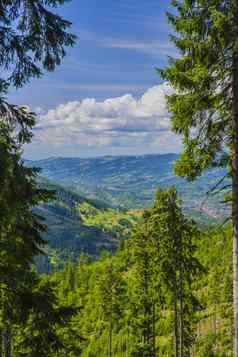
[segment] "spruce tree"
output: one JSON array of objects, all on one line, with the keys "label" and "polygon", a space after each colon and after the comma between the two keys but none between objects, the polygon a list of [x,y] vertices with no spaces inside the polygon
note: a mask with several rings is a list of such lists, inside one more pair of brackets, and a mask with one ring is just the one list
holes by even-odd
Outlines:
[{"label": "spruce tree", "polygon": [[120,266],[115,266],[113,259],[113,257],[109,257],[104,263],[102,271],[100,276],[98,280],[98,292],[99,302],[103,316],[103,318],[106,324],[106,328],[108,337],[108,357],[113,357],[114,345],[113,337],[115,325],[117,325],[123,314],[121,297],[123,288],[121,272],[120,271]]},{"label": "spruce tree", "polygon": [[39,77],[45,70],[52,71],[61,61],[65,54],[65,47],[73,45],[75,37],[67,31],[71,24],[55,13],[55,8],[64,3],[64,0],[37,0],[29,1],[21,0],[17,1],[13,0],[8,1],[2,0],[0,4],[0,66],[1,70],[0,87],[0,228],[0,319],[3,342],[3,356],[11,356],[11,331],[12,325],[21,313],[20,306],[21,302],[19,298],[27,285],[27,277],[30,272],[35,256],[41,253],[44,242],[41,237],[41,233],[45,228],[40,217],[33,212],[33,207],[49,198],[49,194],[45,190],[39,189],[36,182],[37,170],[25,166],[22,157],[23,146],[31,141],[33,128],[36,119],[35,115],[25,108],[7,103],[6,98],[10,85],[14,87],[20,87],[29,81],[31,77]]},{"label": "spruce tree", "polygon": [[233,296],[234,318],[234,356],[238,357],[238,0],[186,0],[180,1],[176,0],[172,2],[175,8],[174,14],[169,13],[168,18],[175,31],[175,35],[171,36],[180,54],[178,58],[170,59],[170,63],[167,69],[160,71],[161,75],[175,88],[175,93],[168,100],[170,110],[172,114],[172,126],[174,131],[182,136],[184,149],[180,159],[177,163],[175,169],[178,174],[193,180],[205,170],[214,167],[226,166],[232,180],[232,209],[233,231]]},{"label": "spruce tree", "polygon": [[200,309],[200,305],[193,292],[193,284],[199,278],[203,268],[195,256],[196,248],[195,244],[198,232],[195,224],[184,216],[177,197],[176,189],[172,188],[165,191],[159,189],[156,198],[154,205],[151,210],[148,222],[150,237],[154,247],[154,255],[157,261],[157,271],[167,291],[167,304],[168,308],[172,307],[173,315],[174,357],[185,357],[190,355],[190,349],[193,344],[195,336],[194,330],[195,314]]},{"label": "spruce tree", "polygon": [[[5,98],[10,84],[18,88],[25,84],[33,76],[40,76],[43,69],[51,71],[60,63],[65,54],[65,47],[73,45],[75,37],[67,31],[71,24],[50,10],[64,3],[64,0],[38,0],[28,1],[22,0],[18,1],[12,0],[10,1],[0,1],[0,23],[1,45],[0,66],[2,73],[8,73],[4,78],[0,78],[0,183],[1,187],[0,198],[0,249],[1,259],[0,264],[1,276],[4,280],[4,273],[15,274],[16,269],[27,269],[32,262],[34,256],[41,252],[40,247],[44,242],[41,237],[41,233],[44,227],[37,215],[32,212],[33,207],[48,198],[48,193],[44,190],[38,188],[36,183],[37,169],[26,167],[22,159],[23,147],[32,140],[32,130],[35,124],[36,118],[35,114],[23,107],[19,107],[8,103]],[[13,276],[11,281],[17,280]]]},{"label": "spruce tree", "polygon": [[[50,71],[54,70],[56,66],[60,64],[62,59],[65,55],[65,47],[72,46],[75,40],[75,36],[68,32],[71,23],[63,18],[55,12],[56,8],[68,0],[34,0],[30,1],[20,0],[1,0],[0,3],[0,66],[2,70],[1,85],[2,89],[6,89],[10,84],[16,87],[20,87],[26,83],[32,77],[38,77],[42,74],[44,70]],[[7,73],[4,77],[2,73]]]},{"label": "spruce tree", "polygon": [[155,312],[160,304],[160,297],[161,293],[160,288],[160,273],[156,266],[157,262],[156,260],[157,252],[153,248],[153,242],[150,228],[149,227],[150,211],[149,209],[144,212],[142,221],[138,226],[132,238],[131,244],[133,244],[131,249],[133,254],[131,258],[133,266],[133,273],[128,283],[128,287],[131,291],[130,302],[130,326],[132,333],[136,338],[132,352],[132,356],[148,356],[152,357],[156,356],[155,335],[155,323],[157,319]]},{"label": "spruce tree", "polygon": [[[25,125],[14,124],[12,118],[5,115],[4,120],[0,121],[0,150],[1,154],[0,159],[1,172],[0,177],[1,184],[0,201],[0,210],[1,214],[0,225],[0,301],[2,333],[2,338],[6,356],[10,355],[10,344],[11,327],[12,323],[15,319],[15,315],[19,312],[16,295],[18,296],[24,287],[26,281],[25,277],[31,269],[31,266],[35,255],[39,254],[44,243],[40,233],[44,230],[44,226],[40,221],[38,217],[32,211],[33,206],[38,202],[42,202],[47,199],[48,195],[44,190],[39,190],[35,182],[36,170],[25,167],[21,159],[21,146],[30,139],[30,132]],[[18,121],[27,119],[29,127],[33,122],[33,115],[27,112],[21,111],[18,115]]]},{"label": "spruce tree", "polygon": [[[73,341],[66,339],[66,333],[71,323],[71,318],[77,314],[78,310],[74,305],[68,306],[59,301],[56,292],[57,284],[48,277],[41,277],[33,272],[28,272],[28,280],[20,294],[17,298],[21,312],[18,317],[18,320],[15,321],[16,325],[13,331],[14,335],[13,348],[14,355],[19,356],[24,356],[33,357],[40,356],[45,357],[58,355],[67,356],[76,349],[78,355],[81,351],[73,345]],[[71,329],[71,339],[78,338],[77,334]]]}]

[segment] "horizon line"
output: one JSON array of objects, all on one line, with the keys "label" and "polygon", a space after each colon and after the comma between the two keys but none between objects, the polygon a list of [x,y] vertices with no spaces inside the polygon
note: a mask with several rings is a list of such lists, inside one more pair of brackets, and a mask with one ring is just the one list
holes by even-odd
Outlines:
[{"label": "horizon line", "polygon": [[65,159],[79,159],[84,160],[95,159],[108,158],[127,157],[136,157],[155,156],[161,156],[174,155],[178,156],[179,154],[180,153],[173,152],[169,152],[167,153],[158,153],[138,154],[118,154],[112,155],[108,154],[92,156],[84,156],[86,157],[78,156],[47,156],[43,158],[35,159],[31,159],[24,157],[23,158],[24,161],[42,161],[46,160]]}]

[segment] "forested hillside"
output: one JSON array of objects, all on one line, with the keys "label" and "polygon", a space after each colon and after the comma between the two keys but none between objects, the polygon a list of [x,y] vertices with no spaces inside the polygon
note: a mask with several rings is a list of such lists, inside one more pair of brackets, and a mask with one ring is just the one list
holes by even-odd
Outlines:
[{"label": "forested hillside", "polygon": [[[110,66],[110,61],[89,63],[74,58],[74,50],[59,78],[48,76],[35,93],[30,89],[24,101],[47,96],[48,85],[56,103],[77,90],[77,100],[62,104],[47,112],[31,102],[28,107],[8,102],[9,92],[20,89],[32,79],[41,77],[45,71],[52,72],[64,59],[67,48],[76,44],[76,36],[70,32],[71,22],[63,17],[70,12],[68,0],[0,0],[0,279],[0,357],[238,357],[238,0],[174,0],[166,6],[167,18],[172,27],[170,39],[176,47],[162,59],[157,72],[163,81],[162,88],[149,90],[138,99],[139,88],[146,88],[143,78],[138,78],[149,63],[136,56],[130,59],[124,74],[123,60],[136,50],[138,56],[155,56],[172,48],[162,35],[167,25],[162,26],[156,13],[157,30],[152,21],[154,14],[143,17],[137,12],[142,2],[153,9],[152,2],[115,1],[97,2],[74,2],[73,19],[90,4],[85,22],[79,22],[84,36],[83,50],[89,49],[90,56],[102,61],[110,53],[119,61]],[[44,157],[44,152],[77,153],[80,147],[85,154],[101,153],[150,152],[156,148],[167,153],[170,147],[181,151],[180,155],[175,154],[132,156],[103,156],[85,159],[58,157],[32,161],[23,158],[28,143],[35,154],[30,157]],[[134,88],[134,93],[108,99],[103,98],[104,90],[116,92]],[[107,18],[107,29],[102,26],[102,17],[95,18],[95,34],[90,17],[94,13]],[[81,99],[81,92],[91,89],[99,98]],[[144,33],[148,26],[154,32],[149,42]],[[134,25],[127,38],[126,25],[127,21]],[[114,22],[120,33],[110,35]],[[100,82],[92,80],[97,66]],[[110,8],[110,4],[125,8],[122,17],[118,7]],[[141,38],[137,37],[136,26],[142,28]],[[127,56],[120,57],[120,51],[129,51]],[[64,74],[71,70],[68,84]],[[76,73],[82,77],[82,81],[76,82]],[[118,83],[108,82],[115,75]],[[162,34],[157,45],[156,33]],[[31,106],[41,115],[38,119]],[[58,10],[65,2],[67,8]]]},{"label": "forested hillside", "polygon": [[44,222],[47,226],[47,230],[43,234],[43,238],[48,242],[47,251],[49,258],[43,257],[39,260],[39,266],[41,271],[51,271],[51,262],[55,257],[58,261],[58,267],[62,267],[67,260],[74,261],[83,252],[89,254],[96,259],[103,251],[115,252],[121,241],[128,238],[132,228],[142,214],[142,210],[130,210],[130,211],[114,208],[105,202],[94,199],[89,199],[81,194],[79,194],[62,186],[53,183],[40,177],[38,181],[39,186],[52,192],[54,196],[51,201],[37,206],[34,211],[44,218]]},{"label": "forested hillside", "polygon": [[[160,210],[160,202],[158,197],[153,208],[145,214],[143,219],[134,231],[129,240],[125,241],[115,255],[105,254],[96,262],[92,262],[90,257],[83,254],[75,264],[69,263],[62,272],[55,273],[50,279],[59,283],[58,290],[58,295],[62,303],[81,307],[80,312],[72,319],[73,331],[80,334],[82,340],[74,341],[75,346],[81,349],[81,356],[102,356],[112,355],[117,357],[124,356],[156,356],[161,357],[173,355],[174,318],[173,289],[169,282],[169,278],[175,283],[172,272],[176,265],[171,265],[170,260],[177,264],[173,251],[169,252],[171,241],[166,242],[166,238],[154,219]],[[232,299],[231,260],[231,234],[230,227],[219,231],[198,232],[191,221],[186,221],[190,232],[190,244],[185,235],[181,253],[189,271],[182,265],[183,279],[182,295],[178,295],[178,319],[181,319],[181,300],[183,305],[183,321],[184,347],[187,351],[186,355],[199,357],[216,356],[232,356]],[[169,228],[168,217],[166,213],[167,221],[161,218],[160,223],[164,228]],[[178,280],[180,268],[178,264],[177,268]],[[181,219],[178,215],[175,221]],[[177,221],[177,235],[179,222]],[[178,332],[182,325],[178,325]],[[180,279],[177,283],[179,287]]]},{"label": "forested hillside", "polygon": [[[48,250],[52,256],[56,254],[62,263],[68,259],[73,260],[83,252],[98,257],[103,250],[115,251],[121,240],[128,238],[131,228],[151,200],[151,196],[157,181],[164,187],[173,183],[183,192],[182,199],[183,209],[186,214],[194,218],[199,226],[206,227],[213,226],[224,221],[228,214],[229,210],[228,206],[219,202],[221,195],[206,194],[224,172],[214,170],[203,177],[193,189],[190,184],[186,185],[172,174],[172,166],[175,155],[153,155],[155,156],[110,158],[110,171],[104,164],[109,158],[86,160],[88,167],[86,175],[80,159],[62,159],[46,160],[38,180],[40,187],[54,192],[55,196],[52,201],[38,206],[35,210],[44,218],[47,225],[47,230],[43,235],[49,244]],[[128,165],[124,174],[114,163],[123,162],[123,166]],[[78,185],[70,185],[69,182],[75,182],[77,176],[85,177],[83,183],[79,180]],[[42,260],[41,269],[49,269],[49,260]],[[134,173],[133,184],[132,181],[132,166],[135,170],[138,163],[138,172]],[[90,183],[89,175],[93,183],[89,192],[89,186],[85,187],[85,182]],[[132,198],[130,205],[133,209],[128,208],[128,198],[130,194]],[[106,189],[104,180],[110,181]],[[50,181],[46,176],[50,177],[56,181]],[[72,166],[64,167],[70,163]],[[127,179],[124,178],[127,172]],[[148,183],[148,176],[151,175]],[[132,190],[136,187],[136,192]],[[103,196],[104,188],[106,192]],[[136,204],[136,200],[141,204]],[[100,191],[101,195],[96,193]],[[167,160],[171,157],[171,161]]]},{"label": "forested hillside", "polygon": [[206,193],[215,186],[220,179],[226,174],[226,170],[222,169],[217,169],[209,170],[200,178],[196,182],[190,183],[185,180],[174,175],[173,168],[176,159],[178,159],[178,155],[174,154],[165,154],[163,155],[127,156],[112,157],[110,156],[87,159],[75,158],[52,158],[32,162],[27,161],[28,165],[41,168],[41,175],[76,192],[80,193],[89,198],[98,199],[114,207],[130,209],[141,208],[150,206],[153,200],[154,195],[158,186],[163,188],[171,186],[175,186],[182,198],[184,207],[187,211],[196,211],[216,218],[224,216],[224,205],[218,205],[219,199],[211,197],[206,197]]}]

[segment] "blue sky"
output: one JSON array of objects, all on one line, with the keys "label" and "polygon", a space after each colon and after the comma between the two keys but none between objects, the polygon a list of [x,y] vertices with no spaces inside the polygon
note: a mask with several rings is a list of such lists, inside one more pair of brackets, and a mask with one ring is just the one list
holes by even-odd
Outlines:
[{"label": "blue sky", "polygon": [[[155,68],[165,66],[167,62],[167,56],[177,53],[168,38],[170,29],[167,23],[165,12],[169,10],[169,0],[99,0],[72,0],[61,7],[60,13],[73,23],[72,31],[78,36],[78,40],[74,48],[68,50],[68,54],[63,63],[54,73],[46,74],[40,79],[34,79],[24,88],[10,93],[10,100],[18,104],[26,104],[38,112],[40,116],[33,145],[26,149],[26,156],[33,158],[45,157],[53,155],[74,156],[91,156],[109,154],[122,154],[177,151],[179,147],[178,140],[172,136],[174,141],[170,146],[154,144],[154,140],[158,142],[158,131],[168,136],[168,123],[161,126],[149,123],[156,120],[156,110],[162,110],[158,115],[158,122],[167,115],[163,97],[169,89],[165,88],[157,74]],[[154,109],[149,110],[150,99],[149,95],[153,97],[152,102]],[[53,130],[56,134],[53,143],[50,139]],[[156,92],[158,92],[158,104],[156,107]],[[142,116],[145,121],[141,128],[141,120]],[[164,136],[159,142],[166,141]],[[109,100],[115,100],[108,106]],[[119,125],[120,119],[125,125]],[[145,95],[147,100],[142,102]],[[139,116],[138,127],[136,123]],[[114,119],[113,124],[109,119]]]}]

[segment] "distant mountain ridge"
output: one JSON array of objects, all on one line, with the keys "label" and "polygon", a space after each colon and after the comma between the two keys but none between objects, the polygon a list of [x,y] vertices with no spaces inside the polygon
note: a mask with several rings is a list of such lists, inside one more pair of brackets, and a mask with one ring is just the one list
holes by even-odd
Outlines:
[{"label": "distant mountain ridge", "polygon": [[148,207],[152,203],[157,187],[162,187],[175,186],[184,202],[184,209],[198,211],[205,210],[212,217],[224,216],[225,209],[222,205],[218,207],[216,197],[212,198],[206,199],[206,192],[217,183],[218,180],[225,175],[225,170],[219,169],[210,170],[201,177],[192,183],[188,183],[185,179],[180,178],[174,175],[173,170],[173,165],[179,155],[171,153],[172,154],[157,154],[137,156],[107,156],[92,158],[68,158],[58,157],[35,161],[28,161],[28,165],[40,167],[42,171],[41,175],[58,184],[60,184],[80,194],[81,193],[91,199],[97,199],[114,207],[129,209]]},{"label": "distant mountain ridge", "polygon": [[103,156],[92,158],[68,157],[52,157],[35,161],[27,160],[27,163],[32,166],[36,166],[42,169],[42,174],[50,179],[54,179],[63,183],[68,183],[72,180],[76,180],[78,182],[87,178],[94,184],[97,182],[99,183],[103,183],[105,178],[115,173],[124,174],[133,170],[137,171],[143,169],[149,172],[160,169],[165,170],[169,169],[171,172],[171,164],[178,158],[177,154],[169,153],[171,154],[153,154],[137,156]]},{"label": "distant mountain ridge", "polygon": [[[184,211],[202,225],[214,223],[223,220],[227,213],[227,208],[219,204],[219,197],[215,196],[207,197],[206,193],[212,187],[226,174],[225,170],[211,170],[194,182],[189,184],[185,179],[177,177],[173,174],[173,164],[179,155],[173,154],[163,155],[125,156],[117,157],[109,156],[85,159],[77,158],[52,158],[35,161],[25,161],[29,165],[41,168],[41,173],[38,179],[40,185],[56,192],[56,199],[51,203],[42,205],[36,208],[37,213],[45,217],[48,230],[44,237],[49,243],[49,251],[58,252],[63,262],[68,255],[76,257],[83,251],[97,257],[104,250],[114,251],[121,240],[127,238],[130,234],[130,229],[141,215],[143,208],[151,206],[157,187],[175,186],[183,201]],[[43,261],[43,271],[47,270],[45,261]]]}]

